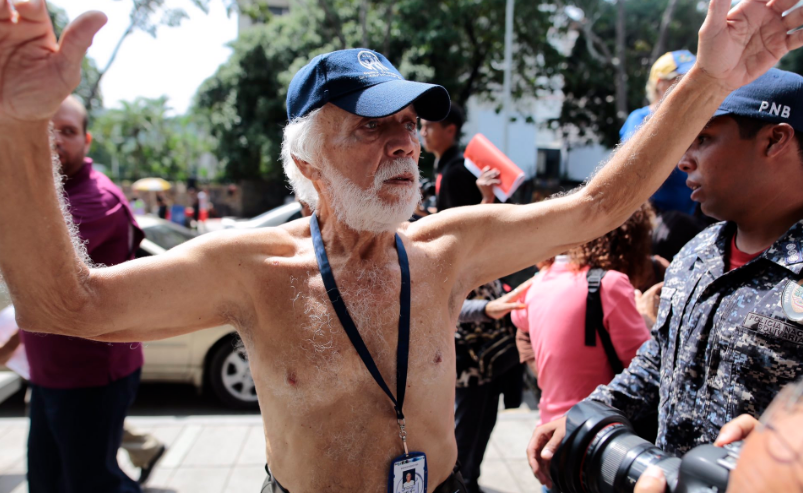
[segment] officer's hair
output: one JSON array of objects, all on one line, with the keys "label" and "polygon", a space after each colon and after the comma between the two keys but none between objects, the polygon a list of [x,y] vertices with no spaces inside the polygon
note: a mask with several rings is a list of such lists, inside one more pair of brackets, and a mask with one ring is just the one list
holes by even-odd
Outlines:
[{"label": "officer's hair", "polygon": [[[739,135],[742,140],[747,140],[754,139],[763,128],[764,128],[775,124],[758,119],[737,115],[727,115],[736,122],[739,128]],[[798,146],[798,153],[802,163],[803,161],[803,132],[795,131],[794,135]]]}]

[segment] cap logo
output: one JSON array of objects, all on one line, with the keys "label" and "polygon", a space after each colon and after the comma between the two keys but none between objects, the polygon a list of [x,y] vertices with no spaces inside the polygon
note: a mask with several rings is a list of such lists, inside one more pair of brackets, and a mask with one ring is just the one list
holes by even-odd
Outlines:
[{"label": "cap logo", "polygon": [[387,72],[390,70],[382,64],[377,55],[369,51],[362,51],[358,53],[358,62],[364,67],[369,70],[380,72]]},{"label": "cap logo", "polygon": [[769,115],[774,116],[780,116],[783,118],[789,118],[791,114],[791,107],[774,103],[771,103],[766,101],[762,101],[759,110],[760,113],[768,110]]}]

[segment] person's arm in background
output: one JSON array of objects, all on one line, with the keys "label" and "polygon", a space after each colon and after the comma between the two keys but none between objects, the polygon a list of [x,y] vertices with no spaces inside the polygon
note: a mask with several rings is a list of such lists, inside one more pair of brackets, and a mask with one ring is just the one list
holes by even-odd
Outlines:
[{"label": "person's arm in background", "polygon": [[532,344],[529,332],[521,329],[517,329],[515,340],[519,355],[520,363],[526,363],[536,378],[538,377],[538,370],[534,352],[532,348]]},{"label": "person's arm in background", "polygon": [[515,310],[526,308],[526,305],[519,301],[526,294],[527,290],[532,282],[532,278],[511,291],[494,300],[465,300],[458,318],[458,323],[478,323],[489,322],[500,319]]},{"label": "person's arm in background", "polygon": [[484,323],[494,321],[486,315],[485,310],[489,302],[490,301],[482,299],[478,300],[468,300],[467,298],[464,302],[460,313],[458,317],[458,323]]},{"label": "person's arm in background", "polygon": [[[511,313],[511,320],[517,329],[515,338],[516,344],[519,354],[520,363],[526,363],[537,379],[538,373],[535,357],[535,354],[533,349],[529,332],[529,321],[528,304],[525,299],[523,304],[523,308],[515,310]],[[527,283],[531,284],[534,279],[530,279]]]}]

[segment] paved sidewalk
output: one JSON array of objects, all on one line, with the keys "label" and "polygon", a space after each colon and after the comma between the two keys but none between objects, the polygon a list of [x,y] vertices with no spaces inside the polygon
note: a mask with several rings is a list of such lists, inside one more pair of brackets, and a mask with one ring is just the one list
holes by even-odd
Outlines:
[{"label": "paved sidewalk", "polygon": [[[168,445],[169,449],[152,475],[145,493],[257,493],[264,479],[265,445],[260,416],[194,416],[190,417],[131,417],[126,422],[140,430],[152,433]],[[529,468],[524,453],[527,443],[538,418],[537,412],[529,411],[525,405],[520,409],[500,412],[482,468],[481,484],[487,493],[528,493],[541,491]],[[0,418],[0,493],[28,493],[25,479],[25,444],[28,426],[25,418]],[[132,467],[125,453],[121,451],[119,458],[122,467],[130,476],[136,478],[139,472]]]}]

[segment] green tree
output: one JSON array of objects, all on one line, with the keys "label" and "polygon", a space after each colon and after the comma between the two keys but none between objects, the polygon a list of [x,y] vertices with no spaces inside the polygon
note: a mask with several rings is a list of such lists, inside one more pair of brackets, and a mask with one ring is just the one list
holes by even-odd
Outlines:
[{"label": "green tree", "polygon": [[[614,3],[596,0],[577,0],[571,3],[585,12],[585,18],[594,25],[589,28],[578,28],[579,35],[570,55],[562,65],[560,71],[564,81],[563,90],[565,97],[560,117],[552,124],[561,128],[570,145],[582,145],[596,140],[608,147],[614,147],[619,141],[618,132],[627,113],[646,104],[644,89],[653,60],[653,53],[663,30],[665,51],[684,49],[696,52],[698,31],[704,19],[707,4],[698,0],[678,0],[669,5],[670,0],[633,0],[624,2],[625,28],[626,105],[617,112],[616,97],[616,64],[606,63],[593,53],[595,43],[602,43],[610,53],[615,53],[617,11]],[[672,14],[662,22],[661,12]]]},{"label": "green tree", "polygon": [[138,98],[132,102],[122,102],[122,108],[106,110],[92,120],[90,130],[93,134],[94,142],[90,155],[94,159],[109,166],[115,179],[127,179],[134,180],[148,176],[157,176],[172,180],[184,180],[197,174],[196,167],[202,155],[212,150],[213,141],[205,127],[205,121],[192,115],[173,117],[168,115],[170,110],[166,97],[153,99]]},{"label": "green tree", "polygon": [[[98,93],[101,80],[112,66],[123,43],[130,35],[137,31],[142,31],[155,38],[159,26],[174,27],[179,26],[188,16],[187,12],[181,8],[168,7],[165,0],[131,0],[132,4],[129,14],[129,22],[114,48],[109,59],[101,69],[96,69],[95,77],[91,79],[86,90],[88,105],[92,103]],[[207,13],[209,0],[189,0],[191,4]],[[225,0],[230,11],[234,4],[234,0]]]},{"label": "green tree", "polygon": [[[315,55],[342,48],[368,47],[382,52],[410,79],[444,85],[455,100],[463,104],[473,95],[489,99],[499,92],[503,77],[505,0],[316,0],[293,1],[289,15],[273,17],[261,2],[252,2],[242,10],[263,23],[245,31],[233,45],[234,54],[199,90],[196,100],[196,110],[207,116],[218,143],[216,154],[226,166],[227,177],[237,180],[282,180],[279,161],[282,128],[286,120],[285,100],[287,86],[293,74]],[[548,39],[548,33],[556,33],[553,4],[545,0],[518,2],[514,25],[516,40],[513,93],[514,98],[535,94],[538,89],[544,87],[557,72],[561,56]]]},{"label": "green tree", "polygon": [[781,69],[797,73],[798,74],[803,75],[803,50],[797,50],[787,54],[784,58],[782,58],[778,68],[782,68]]}]

